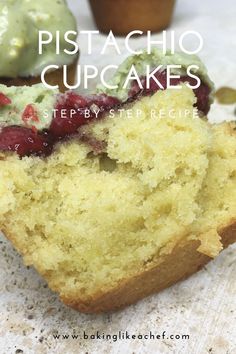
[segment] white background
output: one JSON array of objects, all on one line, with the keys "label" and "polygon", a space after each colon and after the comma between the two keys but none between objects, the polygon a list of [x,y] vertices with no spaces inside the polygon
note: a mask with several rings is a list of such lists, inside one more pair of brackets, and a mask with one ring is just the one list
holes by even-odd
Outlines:
[{"label": "white background", "polygon": [[[2,237],[0,241],[1,254],[0,261],[0,353],[15,353],[18,348],[27,353],[115,353],[206,354],[236,354],[236,281],[235,248],[231,247],[203,270],[189,279],[120,312],[108,315],[84,315],[65,307],[47,287],[45,283],[34,270],[25,268],[19,255],[13,250],[11,245]],[[200,54],[209,69],[209,73],[218,88],[225,85],[235,86],[236,62],[236,0],[217,1],[213,0],[196,1],[192,0],[179,0],[172,25],[170,29],[176,31],[177,37],[185,30],[196,30],[204,37],[204,47]],[[112,343],[100,340],[53,340],[52,333],[64,334],[79,333],[85,331],[91,334],[97,331],[114,334],[120,330],[144,334],[150,331],[158,333],[165,331],[170,334],[190,334],[190,340],[161,340],[157,341],[137,340]],[[81,51],[80,64],[97,64],[100,68],[111,63],[118,63],[123,59],[112,52],[104,56],[98,54],[105,39],[102,35],[97,38],[93,48],[93,55],[86,55],[87,44],[84,37],[79,39]],[[69,2],[78,20],[78,30],[96,29],[85,0]],[[209,119],[217,121],[227,119],[232,119],[234,107],[214,104]],[[138,48],[144,46],[145,38],[134,40],[133,45]],[[118,39],[124,58],[125,55],[123,39]]]}]

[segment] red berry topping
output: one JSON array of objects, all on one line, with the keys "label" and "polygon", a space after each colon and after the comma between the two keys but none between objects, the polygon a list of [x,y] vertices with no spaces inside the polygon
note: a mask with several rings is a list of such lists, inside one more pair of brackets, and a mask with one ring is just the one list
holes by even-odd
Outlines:
[{"label": "red berry topping", "polygon": [[37,134],[38,131],[36,127],[34,126],[32,126],[31,129],[33,133]]},{"label": "red berry topping", "polygon": [[39,119],[37,114],[37,110],[35,108],[32,104],[28,104],[25,108],[23,113],[22,115],[22,119],[25,123],[29,123],[27,122],[30,121],[30,120],[35,122],[39,122]]},{"label": "red berry topping", "polygon": [[19,156],[28,156],[32,154],[38,155],[42,155],[46,156],[50,154],[52,149],[52,145],[49,141],[49,138],[46,133],[44,134],[39,134],[35,133],[30,129],[24,127],[16,126],[8,126],[10,127],[5,127],[1,129],[0,136],[0,151],[12,151],[17,152]]},{"label": "red berry topping", "polygon": [[9,98],[4,94],[0,92],[0,107],[2,106],[6,106],[11,104],[12,102],[10,98]]},{"label": "red berry topping", "polygon": [[[125,105],[129,101],[133,101],[141,96],[151,95],[159,89],[166,89],[167,85],[167,78],[166,71],[156,72],[155,75],[161,85],[161,88],[154,79],[150,79],[150,87],[147,89],[147,81],[145,76],[140,78],[143,88],[141,90],[137,82],[133,80],[129,94],[129,99],[125,102],[121,102],[116,98],[103,94],[87,96],[83,97],[73,92],[68,92],[60,96],[57,103],[51,125],[48,131],[38,133],[36,127],[27,128],[16,126],[11,126],[3,128],[0,132],[0,150],[7,151],[13,151],[17,152],[19,156],[40,155],[46,156],[50,154],[55,143],[62,139],[77,134],[80,127],[92,120],[98,118],[102,118],[104,113],[117,108],[121,105]],[[201,82],[200,88],[193,90],[197,98],[196,107],[206,115],[209,110],[209,97],[210,89],[205,83]],[[27,124],[29,120],[38,122],[39,120],[36,110],[32,104],[26,106],[21,119]],[[195,83],[194,79],[186,76],[176,79],[171,79],[171,85],[177,85],[182,82],[188,82],[194,85]],[[9,104],[11,100],[0,95],[0,105]]]},{"label": "red berry topping", "polygon": [[103,114],[103,113],[120,104],[120,101],[116,98],[108,96],[104,94],[98,95],[94,95],[83,97],[72,92],[68,92],[68,93],[61,97],[56,107],[55,114],[54,118],[50,127],[49,131],[54,137],[58,138],[62,138],[69,135],[77,133],[78,128],[83,125],[96,118],[100,118]]}]

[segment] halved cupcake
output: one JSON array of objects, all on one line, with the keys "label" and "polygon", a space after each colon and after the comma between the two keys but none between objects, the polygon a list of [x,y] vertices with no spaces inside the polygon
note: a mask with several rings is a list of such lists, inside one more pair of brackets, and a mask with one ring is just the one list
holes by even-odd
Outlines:
[{"label": "halved cupcake", "polygon": [[[26,264],[34,266],[45,278],[52,289],[57,292],[66,304],[84,312],[96,312],[114,310],[134,302],[154,292],[158,291],[195,272],[236,239],[236,136],[232,124],[211,125],[206,119],[199,118],[209,110],[210,102],[211,82],[203,69],[199,75],[202,83],[196,92],[187,87],[188,80],[184,70],[178,82],[182,85],[180,90],[165,88],[165,69],[160,76],[163,90],[153,84],[152,89],[137,90],[137,83],[133,81],[127,91],[113,91],[113,96],[103,93],[84,97],[71,92],[54,96],[39,85],[28,89],[0,87],[0,114],[2,127],[0,135],[0,228],[23,256]],[[122,84],[123,77],[119,75],[113,79]],[[168,59],[163,57],[162,64]]]}]

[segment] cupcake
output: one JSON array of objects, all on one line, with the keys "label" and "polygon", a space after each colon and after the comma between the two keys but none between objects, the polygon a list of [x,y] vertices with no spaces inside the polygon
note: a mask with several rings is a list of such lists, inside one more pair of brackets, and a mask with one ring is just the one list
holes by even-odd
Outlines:
[{"label": "cupcake", "polygon": [[[57,292],[64,303],[83,312],[96,312],[116,310],[171,285],[197,271],[212,258],[216,257],[223,248],[236,241],[236,158],[236,132],[229,123],[211,124],[193,113],[209,110],[211,82],[201,62],[199,91],[193,92],[186,84],[188,80],[184,71],[178,81],[182,82],[181,90],[167,88],[163,79],[163,90],[153,85],[151,91],[143,90],[138,91],[132,86],[128,92],[121,94],[120,89],[111,96],[104,93],[86,96],[81,96],[73,92],[55,95],[39,85],[26,88],[0,86],[0,122],[3,126],[0,132],[0,228],[22,255],[26,265],[33,266],[46,280],[52,290]],[[149,59],[164,64],[172,58],[160,56],[157,51]],[[134,56],[124,63],[120,69],[138,61],[142,74],[141,61],[145,58]],[[124,80],[119,69],[115,76],[118,84]],[[44,116],[44,111],[49,112],[56,108],[56,116]],[[186,61],[184,56],[179,55],[184,68]],[[170,109],[174,115],[169,116]]]},{"label": "cupcake", "polygon": [[89,0],[95,21],[100,31],[107,33],[112,30],[114,34],[121,35],[125,35],[134,30],[140,30],[145,31],[149,30],[153,32],[158,32],[168,27],[171,21],[175,0],[128,0],[130,1],[122,0],[117,0],[113,1],[107,0]]},{"label": "cupcake", "polygon": [[[54,85],[58,84],[61,91],[65,91],[63,80],[63,65],[67,65],[67,81],[71,86],[74,82],[78,57],[78,53],[73,55],[66,54],[63,50],[74,50],[72,44],[66,42],[63,35],[68,31],[77,31],[76,21],[64,0],[54,0],[50,1],[44,0],[39,1],[33,0],[3,0],[0,4],[0,14],[1,22],[0,41],[1,45],[0,56],[0,83],[10,86],[32,85],[41,82],[41,73],[43,69],[49,65],[57,65],[58,69],[52,71],[48,71],[45,77],[45,81],[50,85]],[[49,31],[53,36],[53,40],[43,48],[43,53],[39,55],[38,35],[39,31]],[[56,30],[60,35],[60,55],[56,54]]]}]

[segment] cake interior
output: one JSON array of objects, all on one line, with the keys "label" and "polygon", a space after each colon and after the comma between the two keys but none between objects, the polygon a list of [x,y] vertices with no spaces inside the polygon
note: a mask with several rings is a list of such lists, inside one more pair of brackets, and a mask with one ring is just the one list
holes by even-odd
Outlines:
[{"label": "cake interior", "polygon": [[[206,120],[196,117],[195,98],[191,90],[184,86],[181,90],[171,90],[159,91],[150,97],[144,97],[112,116],[108,115],[103,120],[95,121],[83,127],[83,134],[101,143],[103,147],[97,154],[91,146],[77,139],[58,144],[54,152],[47,158],[33,157],[24,157],[20,159],[15,153],[0,153],[0,227],[12,241],[24,258],[25,264],[34,266],[46,279],[50,287],[65,297],[84,300],[113,288],[121,281],[152,267],[156,264],[159,255],[167,252],[183,238],[198,238],[202,240],[201,251],[213,257],[222,249],[217,230],[218,225],[225,225],[236,216],[236,145],[235,132],[228,124],[210,125]],[[204,237],[207,233],[208,242],[204,242]]]}]

